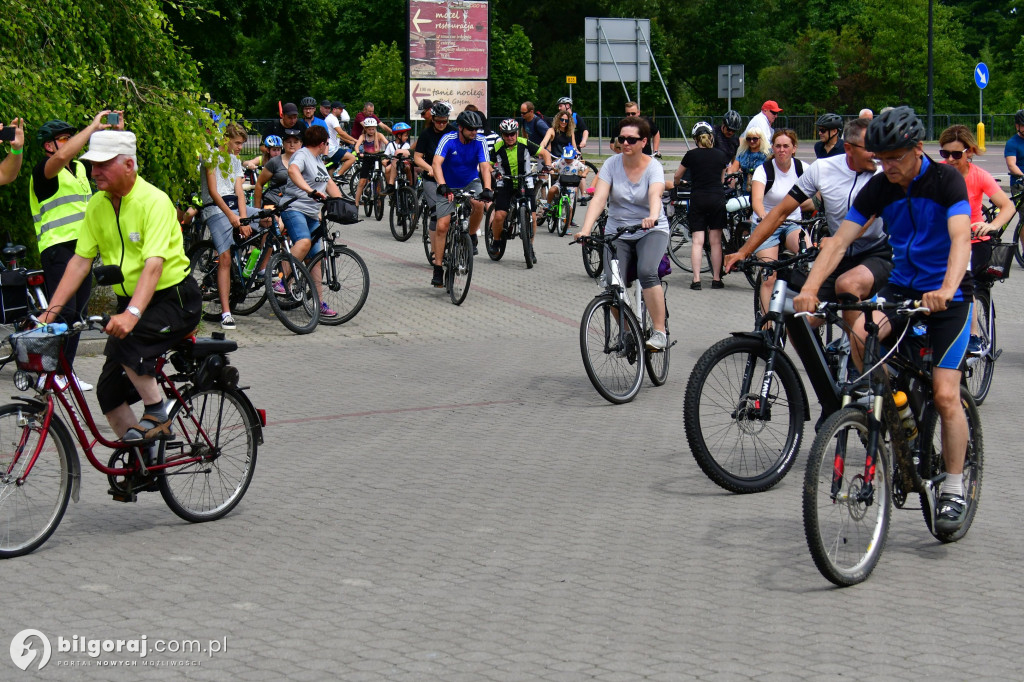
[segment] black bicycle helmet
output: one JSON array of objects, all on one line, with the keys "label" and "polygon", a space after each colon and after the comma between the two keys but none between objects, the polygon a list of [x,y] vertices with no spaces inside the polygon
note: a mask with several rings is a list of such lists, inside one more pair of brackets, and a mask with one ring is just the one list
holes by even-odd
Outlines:
[{"label": "black bicycle helmet", "polygon": [[473,129],[479,129],[485,126],[482,116],[478,112],[470,111],[464,111],[457,117],[456,122],[458,126]]},{"label": "black bicycle helmet", "polygon": [[68,123],[62,120],[50,120],[43,124],[38,131],[36,136],[37,140],[40,145],[48,141],[52,141],[57,137],[63,134],[74,134],[77,130]]},{"label": "black bicycle helmet", "polygon": [[435,101],[431,107],[431,113],[432,117],[446,119],[450,117],[451,109],[450,103],[443,101]]},{"label": "black bicycle helmet", "polygon": [[843,122],[842,117],[834,113],[826,113],[817,119],[815,126],[820,129],[831,130],[840,130],[843,126]]},{"label": "black bicycle helmet", "polygon": [[317,106],[316,100],[312,97],[305,97],[301,100],[300,105],[302,107],[313,107]]},{"label": "black bicycle helmet", "polygon": [[723,123],[725,127],[734,132],[739,130],[742,126],[741,116],[736,110],[728,110],[723,117]]},{"label": "black bicycle helmet", "polygon": [[865,148],[869,151],[874,153],[915,147],[925,136],[925,128],[911,107],[901,106],[889,110],[872,119],[865,134]]},{"label": "black bicycle helmet", "polygon": [[1015,125],[1024,125],[1024,109],[1016,111],[1014,118]]}]

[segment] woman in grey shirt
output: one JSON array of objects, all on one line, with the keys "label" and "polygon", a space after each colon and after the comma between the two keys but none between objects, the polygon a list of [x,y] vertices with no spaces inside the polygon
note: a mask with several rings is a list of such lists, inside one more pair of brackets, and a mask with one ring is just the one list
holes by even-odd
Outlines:
[{"label": "woman in grey shirt", "polygon": [[601,168],[583,226],[577,237],[590,235],[597,220],[607,204],[608,210],[606,233],[614,233],[620,228],[640,224],[643,229],[631,234],[625,234],[616,242],[620,272],[625,273],[632,258],[637,260],[637,274],[643,291],[644,301],[651,316],[654,332],[647,342],[649,348],[657,350],[664,349],[668,343],[665,328],[665,306],[658,271],[659,266],[668,246],[669,230],[668,222],[662,210],[662,195],[665,188],[664,169],[656,159],[642,153],[651,132],[646,121],[635,117],[629,117],[622,120],[618,141],[622,146],[622,152],[608,159]]}]

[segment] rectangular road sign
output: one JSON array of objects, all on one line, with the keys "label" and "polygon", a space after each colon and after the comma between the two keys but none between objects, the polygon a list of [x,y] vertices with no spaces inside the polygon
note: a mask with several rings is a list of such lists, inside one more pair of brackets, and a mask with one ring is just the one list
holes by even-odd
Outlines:
[{"label": "rectangular road sign", "polygon": [[424,99],[429,99],[433,101],[442,100],[450,102],[453,107],[453,120],[457,113],[462,111],[467,104],[474,104],[482,111],[487,112],[487,80],[449,80],[415,79],[410,82],[411,101],[409,113],[410,119],[419,119],[418,102]]},{"label": "rectangular road sign", "polygon": [[739,99],[744,97],[745,88],[744,77],[744,64],[735,64],[733,65],[718,65],[718,98],[727,99]]},{"label": "rectangular road sign", "polygon": [[577,77],[575,76],[566,76],[566,83],[569,84],[576,84],[577,82]]},{"label": "rectangular road sign", "polygon": [[600,80],[605,81],[650,82],[651,62],[646,45],[650,44],[650,19],[599,18],[585,17],[585,80],[592,82]]},{"label": "rectangular road sign", "polygon": [[412,79],[488,79],[488,40],[489,36],[488,5],[487,0],[409,0],[409,44],[410,74]]}]

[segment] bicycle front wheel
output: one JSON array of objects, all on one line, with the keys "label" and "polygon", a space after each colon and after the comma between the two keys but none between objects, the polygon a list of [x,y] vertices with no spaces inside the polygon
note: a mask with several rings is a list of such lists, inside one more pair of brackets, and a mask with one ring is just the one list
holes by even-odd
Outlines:
[{"label": "bicycle front wheel", "polygon": [[422,230],[422,243],[428,264],[433,265],[433,256],[430,235],[431,210],[425,202],[421,202],[419,214]]},{"label": "bicycle front wheel", "polygon": [[197,283],[202,295],[202,318],[209,321],[220,321],[222,312],[217,279],[219,256],[212,241],[201,241],[192,248],[188,255],[190,262],[190,273]]},{"label": "bicycle front wheel", "polygon": [[643,375],[644,340],[637,320],[628,309],[620,310],[617,302],[608,295],[600,295],[589,303],[582,318],[580,332],[580,343],[583,363],[589,378],[600,395],[610,402],[619,404],[631,401],[637,394],[641,386]]},{"label": "bicycle front wheel", "polygon": [[257,455],[254,417],[245,406],[245,399],[234,390],[214,388],[202,390],[190,390],[184,396],[184,404],[176,402],[170,415],[176,438],[165,443],[161,455],[161,463],[172,464],[192,459],[196,461],[167,469],[166,474],[159,477],[160,492],[168,507],[181,518],[193,523],[216,520],[230,512],[243,497],[252,479]]},{"label": "bicycle front wheel", "polygon": [[524,257],[527,269],[532,269],[534,264],[533,259],[532,230],[532,222],[525,202],[519,205],[517,211],[520,234],[523,244]]},{"label": "bicycle front wheel", "polygon": [[1013,224],[1012,230],[1013,238],[1015,245],[1015,252],[1014,250],[1015,259],[1020,266],[1024,268],[1024,243],[1021,242],[1024,237],[1022,234],[1022,226],[1024,226],[1024,220],[1021,219],[1020,212],[1020,207],[1017,212],[1011,219],[1010,222],[1006,227],[1008,232]]},{"label": "bicycle front wheel", "polygon": [[[287,251],[272,256],[265,273],[265,285],[272,310],[285,327],[297,334],[304,334],[312,332],[318,324],[320,315],[320,302],[313,280],[305,266]],[[284,291],[274,289],[274,281],[279,281]]]},{"label": "bicycle front wheel", "polygon": [[416,194],[414,188],[407,186],[403,186],[398,188],[391,204],[390,221],[392,233],[396,240],[403,242],[411,238],[415,232],[417,225],[415,220],[416,204]]},{"label": "bicycle front wheel", "polygon": [[557,228],[557,236],[564,237],[567,233],[573,217],[573,205],[572,195],[568,194],[563,194],[560,198],[560,210],[559,208],[560,217]]},{"label": "bicycle front wheel", "polygon": [[[729,337],[711,346],[696,363],[688,381],[684,401],[684,426],[691,452],[703,472],[719,486],[736,493],[753,493],[768,490],[784,478],[795,461],[803,435],[804,409],[801,385],[791,366],[776,359],[773,374],[766,371],[770,352],[760,340],[741,337]],[[761,405],[761,394],[767,384],[767,405]]]},{"label": "bicycle front wheel", "polygon": [[[44,409],[30,405],[10,404],[0,408],[0,558],[11,558],[30,553],[43,544],[54,532],[66,511],[72,488],[74,446],[62,422],[54,414],[48,432],[43,431]],[[42,448],[30,471],[28,467],[41,438],[46,438]]]},{"label": "bicycle front wheel", "polygon": [[581,243],[582,249],[582,254],[585,270],[590,277],[595,279],[599,277],[603,268],[603,247],[599,245],[595,246],[589,243],[589,241],[585,241]]},{"label": "bicycle front wheel", "polygon": [[374,216],[376,220],[381,221],[384,213],[385,191],[383,178],[378,177],[373,183],[374,185]]},{"label": "bicycle front wheel", "polygon": [[[961,386],[961,403],[968,425],[968,441],[963,470],[963,487],[967,510],[964,522],[955,533],[943,533],[934,528],[932,520],[929,516],[927,504],[922,498],[922,508],[928,528],[938,540],[945,543],[957,541],[967,534],[976,514],[980,498],[983,469],[983,440],[980,414],[967,389]],[[934,478],[945,470],[942,454],[941,429],[937,410],[929,409],[922,420],[920,432],[921,446],[922,478]]]},{"label": "bicycle front wheel", "polygon": [[445,271],[445,280],[448,293],[453,304],[460,305],[466,299],[472,277],[473,265],[472,241],[468,234],[460,232],[453,235],[453,240],[450,246],[449,262]]},{"label": "bicycle front wheel", "polygon": [[994,308],[991,304],[991,291],[981,286],[975,286],[974,303],[982,344],[982,354],[975,356],[969,355],[965,357],[965,366],[964,376],[969,390],[976,404],[980,406],[984,402],[991,387],[995,365],[994,353],[996,353]]},{"label": "bicycle front wheel", "polygon": [[874,480],[870,486],[865,478],[868,435],[868,416],[863,410],[848,406],[831,415],[821,427],[812,445],[806,471],[803,493],[803,516],[806,540],[815,564],[823,576],[838,586],[848,586],[865,581],[876,566],[885,545],[891,512],[891,491],[890,452],[882,450],[886,439],[879,438],[879,449],[874,458]]},{"label": "bicycle front wheel", "polygon": [[313,273],[319,264],[322,287],[322,301],[337,314],[333,316],[324,315],[322,309],[319,323],[327,325],[339,325],[352,319],[362,308],[367,298],[370,284],[368,269],[364,261],[355,251],[343,246],[334,246],[331,259],[326,258],[327,249],[322,250],[314,256],[309,268]]}]

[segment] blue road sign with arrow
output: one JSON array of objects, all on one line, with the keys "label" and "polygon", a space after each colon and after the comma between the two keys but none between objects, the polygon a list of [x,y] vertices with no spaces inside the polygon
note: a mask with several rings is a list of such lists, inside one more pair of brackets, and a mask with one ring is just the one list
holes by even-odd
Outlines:
[{"label": "blue road sign with arrow", "polygon": [[983,62],[976,65],[974,72],[974,77],[977,87],[984,89],[987,85],[989,81],[989,71],[987,65]]}]

